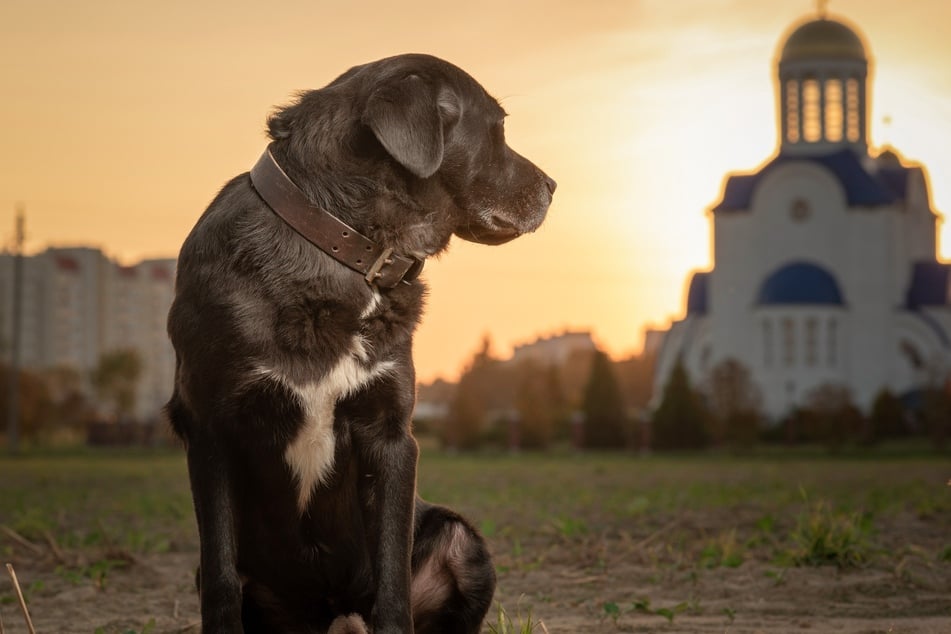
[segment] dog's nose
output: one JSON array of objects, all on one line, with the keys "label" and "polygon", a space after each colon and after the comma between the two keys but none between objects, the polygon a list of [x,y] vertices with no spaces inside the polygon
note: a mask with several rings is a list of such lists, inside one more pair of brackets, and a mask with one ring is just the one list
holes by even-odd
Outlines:
[{"label": "dog's nose", "polygon": [[557,187],[557,183],[550,177],[546,176],[545,178],[546,184],[550,194],[553,195]]}]

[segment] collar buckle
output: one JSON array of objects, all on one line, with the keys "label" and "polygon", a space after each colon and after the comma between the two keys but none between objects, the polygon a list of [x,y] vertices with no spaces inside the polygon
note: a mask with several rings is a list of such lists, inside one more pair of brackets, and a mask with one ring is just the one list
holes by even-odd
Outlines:
[{"label": "collar buckle", "polygon": [[373,263],[368,270],[365,276],[365,280],[371,285],[375,284],[378,279],[379,278],[383,277],[382,269],[386,266],[388,266],[394,262],[392,257],[393,249],[388,246]]}]

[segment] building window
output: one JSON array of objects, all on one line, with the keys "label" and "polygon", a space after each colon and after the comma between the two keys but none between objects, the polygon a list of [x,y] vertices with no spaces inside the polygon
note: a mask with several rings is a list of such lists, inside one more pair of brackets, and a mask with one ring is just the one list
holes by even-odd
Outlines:
[{"label": "building window", "polygon": [[837,142],[843,140],[843,127],[844,119],[842,82],[838,79],[829,79],[825,81],[825,102],[824,107],[825,139],[831,142]]},{"label": "building window", "polygon": [[846,138],[851,142],[855,142],[859,141],[861,137],[860,124],[859,82],[856,78],[851,78],[846,81],[846,97],[845,102],[846,106],[845,123]]},{"label": "building window", "polygon": [[768,368],[772,366],[773,360],[773,341],[772,322],[768,319],[764,319],[762,323],[763,349],[764,366]]},{"label": "building window", "polygon": [[821,127],[820,86],[818,80],[814,79],[806,79],[802,85],[803,109],[802,115],[803,117],[803,137],[806,142],[815,142],[820,141],[822,132]]},{"label": "building window", "polygon": [[818,321],[814,318],[808,318],[805,323],[805,361],[806,365],[811,367],[816,365],[817,361],[818,335]]},{"label": "building window", "polygon": [[786,83],[786,139],[790,142],[794,143],[800,140],[800,135],[799,128],[800,124],[799,101],[799,84],[797,80],[788,80]]},{"label": "building window", "polygon": [[838,362],[837,322],[834,318],[830,318],[827,327],[827,365],[830,367],[835,367]]},{"label": "building window", "polygon": [[783,352],[783,362],[786,367],[791,367],[795,365],[796,358],[795,349],[795,322],[790,318],[784,318],[782,322]]}]

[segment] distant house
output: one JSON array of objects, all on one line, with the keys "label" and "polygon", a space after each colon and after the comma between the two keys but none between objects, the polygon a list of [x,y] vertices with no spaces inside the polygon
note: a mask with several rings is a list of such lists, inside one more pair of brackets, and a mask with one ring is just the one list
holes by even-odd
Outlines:
[{"label": "distant house", "polygon": [[597,348],[590,331],[566,331],[561,334],[539,338],[531,342],[515,346],[510,362],[517,364],[529,360],[537,362],[542,365],[562,365],[574,354],[580,352],[594,352]]},{"label": "distant house", "polygon": [[747,366],[762,393],[766,411],[776,419],[802,403],[811,391],[824,383],[849,387],[856,403],[866,411],[881,388],[906,397],[946,377],[951,369],[951,266],[938,261],[936,241],[937,212],[933,210],[924,167],[904,161],[893,149],[870,153],[868,142],[868,57],[863,39],[849,26],[824,16],[797,25],[783,42],[777,63],[779,152],[755,172],[727,176],[722,199],[712,207],[715,268],[693,274],[688,285],[685,316],[671,325],[658,352],[654,399],[655,405],[677,360],[681,360],[695,384],[704,381],[713,367],[731,357]]},{"label": "distant house", "polygon": [[[499,368],[503,372],[509,372],[521,363],[532,362],[543,368],[556,366],[562,369],[562,379],[571,393],[580,392],[582,383],[587,379],[590,356],[597,348],[590,331],[566,331],[560,334],[537,338],[533,341],[514,346],[512,357],[501,361]],[[430,384],[419,384],[414,417],[421,420],[440,420],[447,416],[456,391],[457,384],[438,379]],[[493,395],[497,402],[491,404],[487,415],[488,419],[508,419],[515,416],[513,403],[515,386],[510,383]],[[576,365],[573,373],[565,370],[565,365]]]}]

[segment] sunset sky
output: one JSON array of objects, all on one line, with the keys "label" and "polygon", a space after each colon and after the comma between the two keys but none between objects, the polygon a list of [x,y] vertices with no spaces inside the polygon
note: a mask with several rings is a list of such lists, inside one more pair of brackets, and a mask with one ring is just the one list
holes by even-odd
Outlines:
[{"label": "sunset sky", "polygon": [[[539,232],[498,248],[454,242],[448,253],[425,268],[432,295],[415,343],[419,378],[454,377],[488,332],[499,355],[514,345],[567,329],[591,329],[602,346],[616,358],[640,350],[644,326],[662,327],[681,314],[688,272],[712,266],[708,209],[717,201],[727,172],[752,170],[776,151],[775,56],[791,26],[817,12],[810,0],[598,0],[590,2],[381,2],[246,2],[181,2],[3,0],[0,6],[0,242],[11,243],[15,205],[26,206],[29,252],[51,245],[93,244],[121,261],[174,256],[191,226],[224,182],[251,167],[264,147],[266,113],[301,89],[320,88],[352,65],[403,52],[429,52],[463,67],[500,100],[510,115],[506,125],[510,145],[545,169],[560,184],[548,220]],[[892,144],[906,159],[923,163],[930,174],[935,209],[951,211],[951,1],[832,0],[828,15],[846,19],[865,37],[872,56],[871,141],[876,146]],[[941,226],[941,257],[951,257],[951,223]]]}]

